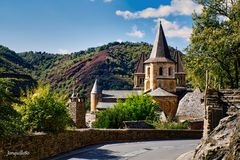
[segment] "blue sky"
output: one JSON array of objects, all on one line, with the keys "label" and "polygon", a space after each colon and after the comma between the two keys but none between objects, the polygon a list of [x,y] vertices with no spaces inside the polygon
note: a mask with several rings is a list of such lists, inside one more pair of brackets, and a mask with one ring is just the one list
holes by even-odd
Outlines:
[{"label": "blue sky", "polygon": [[155,36],[155,29],[158,21],[161,20],[169,45],[182,49],[188,46],[188,39],[191,33],[192,23],[191,16],[194,10],[199,13],[201,12],[201,7],[190,0],[0,0],[0,44],[4,45],[17,52],[30,51],[44,51],[52,53],[68,53],[82,50],[115,41],[119,41],[144,42],[153,43]]}]

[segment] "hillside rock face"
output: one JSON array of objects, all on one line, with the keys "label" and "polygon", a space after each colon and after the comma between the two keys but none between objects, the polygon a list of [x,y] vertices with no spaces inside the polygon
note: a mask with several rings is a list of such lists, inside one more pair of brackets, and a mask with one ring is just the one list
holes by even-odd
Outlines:
[{"label": "hillside rock face", "polygon": [[205,106],[201,105],[201,100],[203,97],[203,93],[198,89],[197,89],[193,91],[195,92],[190,92],[185,95],[180,101],[178,107],[177,113],[176,116],[178,116],[180,120],[200,119],[203,119],[204,115],[204,107]]},{"label": "hillside rock face", "polygon": [[238,110],[234,113],[233,113],[229,116],[222,119],[219,124],[213,131],[209,136],[208,138],[202,140],[199,146],[196,148],[193,160],[223,160],[221,159],[228,160],[239,160],[240,156],[240,110]]}]

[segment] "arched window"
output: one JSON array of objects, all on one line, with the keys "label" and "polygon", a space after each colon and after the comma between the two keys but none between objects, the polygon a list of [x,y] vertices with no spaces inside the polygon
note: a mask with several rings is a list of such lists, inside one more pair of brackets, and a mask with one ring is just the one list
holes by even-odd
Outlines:
[{"label": "arched window", "polygon": [[168,73],[170,77],[173,73],[172,74],[173,70],[172,72],[172,67],[169,67],[168,69]]},{"label": "arched window", "polygon": [[161,66],[159,69],[159,75],[162,76],[163,76],[163,68]]}]

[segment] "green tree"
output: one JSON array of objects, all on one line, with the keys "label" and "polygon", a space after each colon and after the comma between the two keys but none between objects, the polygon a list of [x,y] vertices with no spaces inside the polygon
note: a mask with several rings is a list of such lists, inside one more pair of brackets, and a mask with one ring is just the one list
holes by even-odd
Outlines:
[{"label": "green tree", "polygon": [[34,94],[30,94],[26,97],[22,98],[22,101],[24,104],[18,106],[20,112],[22,116],[22,122],[23,122],[26,129],[32,131],[33,131],[56,132],[64,130],[70,121],[70,120],[67,107],[66,108],[66,104],[60,97],[60,96],[53,92],[49,90],[49,86],[45,87],[39,87],[39,88],[35,90]]},{"label": "green tree", "polygon": [[97,112],[97,119],[95,123],[94,122],[94,127],[99,128],[120,128],[122,125],[123,121],[147,120],[154,120],[158,117],[157,116],[155,112],[156,110],[159,106],[155,103],[153,102],[152,97],[143,94],[138,96],[137,95],[133,95],[127,98],[125,102],[122,102],[120,99],[118,102],[114,107],[115,108],[103,111],[101,111]]},{"label": "green tree", "polygon": [[201,0],[198,2],[204,6],[202,13],[200,15],[194,14],[193,17],[194,24],[193,29],[193,33],[190,39],[190,44],[187,49],[186,48],[187,53],[185,57],[186,66],[188,73],[188,79],[192,82],[195,87],[199,87],[203,89],[205,85],[205,74],[207,69],[209,71],[210,81],[210,86],[214,88],[225,88],[229,87],[234,88],[239,88],[239,82],[240,48],[240,32],[239,28],[240,24],[240,0],[234,0],[230,1],[226,0],[215,0],[203,1]]}]

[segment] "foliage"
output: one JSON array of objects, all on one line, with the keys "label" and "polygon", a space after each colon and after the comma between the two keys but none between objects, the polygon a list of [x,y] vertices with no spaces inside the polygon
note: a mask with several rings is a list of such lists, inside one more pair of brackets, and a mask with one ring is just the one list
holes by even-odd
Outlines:
[{"label": "foliage", "polygon": [[30,69],[31,71],[32,67],[31,64],[28,63],[17,54],[13,51],[4,46],[0,45],[0,72],[17,73],[27,73]]},{"label": "foliage", "polygon": [[23,128],[22,130],[22,125],[20,121],[21,117],[16,110],[12,107],[12,103],[19,103],[18,99],[15,98],[9,90],[12,86],[12,84],[8,81],[0,79],[0,121],[0,137],[4,137],[13,135],[25,133],[24,132]]},{"label": "foliage", "polygon": [[94,127],[99,128],[119,128],[122,126],[122,122],[125,121],[146,120],[155,120],[157,117],[155,111],[158,107],[158,105],[153,102],[151,97],[147,95],[143,95],[136,96],[138,95],[133,95],[127,98],[125,102],[122,102],[120,99],[118,102],[114,107],[113,109],[106,110],[98,112],[97,113],[97,119],[95,123],[94,122]]},{"label": "foliage", "polygon": [[188,73],[188,77],[195,87],[199,87],[202,89],[204,88],[206,71],[207,69],[209,74],[210,80],[210,87],[217,88],[225,88],[229,87],[234,88],[239,88],[240,70],[240,46],[240,32],[239,28],[240,24],[240,1],[236,0],[229,1],[227,0],[220,0],[214,1],[199,1],[204,7],[202,12],[200,15],[194,14],[193,19],[194,22],[193,33],[190,39],[191,40],[190,44],[187,49],[187,54],[185,58],[185,62]]},{"label": "foliage", "polygon": [[167,122],[158,121],[154,121],[150,123],[157,129],[188,129],[189,127],[189,123],[188,121],[182,122],[169,121]]},{"label": "foliage", "polygon": [[19,105],[17,106],[22,116],[22,122],[23,122],[26,129],[32,131],[56,132],[63,130],[64,130],[70,121],[66,104],[57,94],[49,90],[49,86],[44,86],[46,87],[39,87],[39,88],[35,90],[34,94],[28,94],[28,96],[22,98],[22,102],[25,104]]}]

